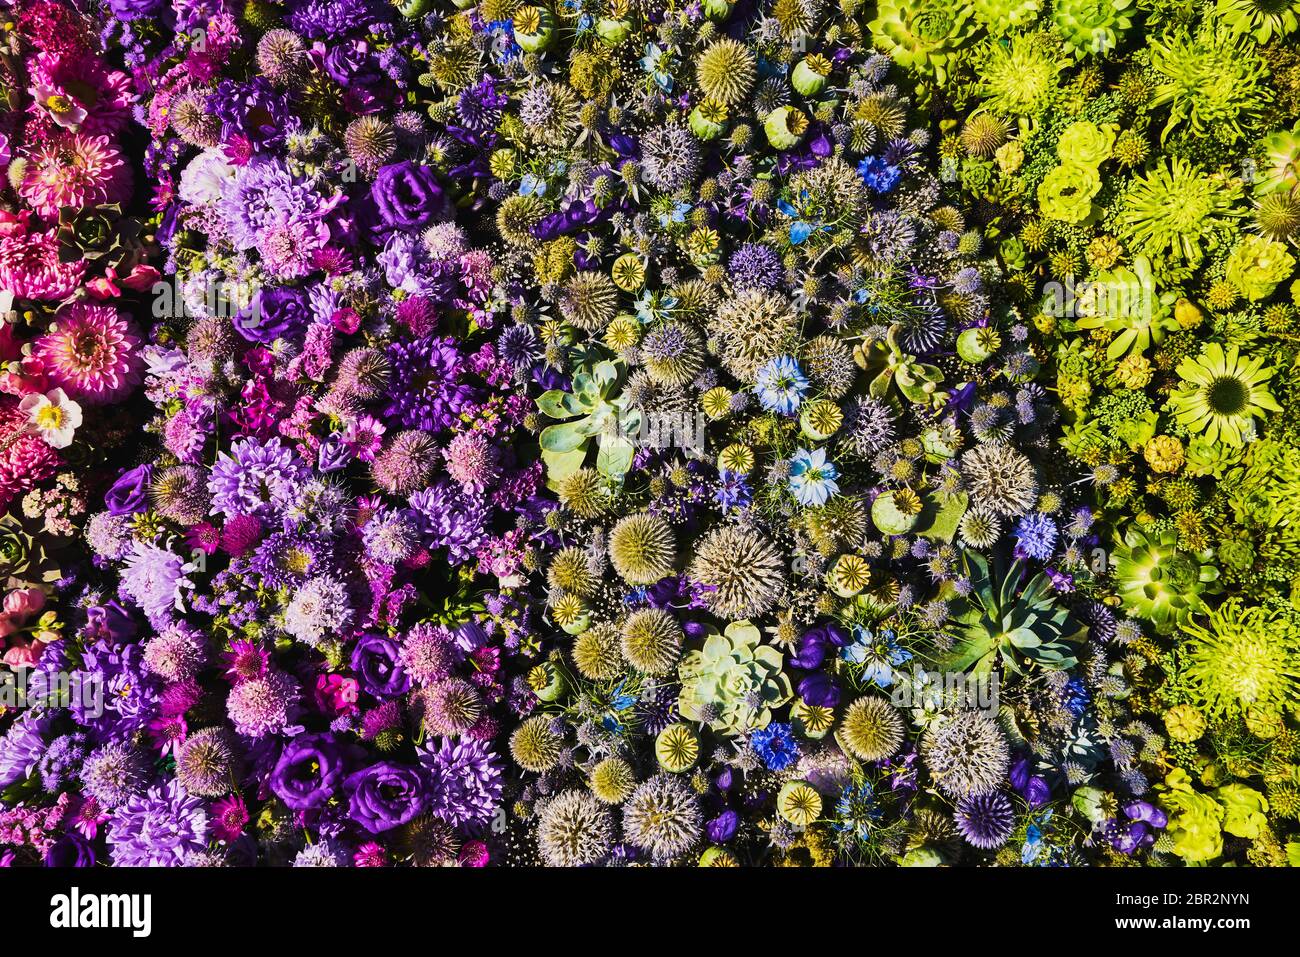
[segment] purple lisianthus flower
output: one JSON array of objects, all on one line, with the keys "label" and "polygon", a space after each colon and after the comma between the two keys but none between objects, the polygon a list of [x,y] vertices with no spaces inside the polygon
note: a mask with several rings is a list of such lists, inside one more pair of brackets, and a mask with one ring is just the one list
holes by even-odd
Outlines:
[{"label": "purple lisianthus flower", "polygon": [[154,465],[146,463],[124,472],[117,480],[105,495],[105,505],[111,515],[125,515],[147,510],[147,492],[154,473]]},{"label": "purple lisianthus flower", "polygon": [[406,823],[421,813],[426,803],[427,781],[423,770],[385,760],[350,775],[342,784],[349,804],[348,813],[352,820],[370,834],[379,834]]},{"label": "purple lisianthus flower", "polygon": [[79,833],[70,832],[64,834],[47,849],[44,855],[44,864],[48,867],[93,867],[97,861],[93,846],[89,841]]},{"label": "purple lisianthus flower", "polygon": [[285,747],[268,780],[272,791],[291,809],[297,811],[309,811],[323,806],[335,793],[344,777],[349,751],[342,746],[333,734],[302,734],[292,739]]},{"label": "purple lisianthus flower", "polygon": [[234,319],[235,330],[249,342],[268,343],[278,338],[288,338],[306,329],[311,319],[307,299],[301,291],[288,287],[276,287],[269,290],[261,289],[255,293],[251,302]]},{"label": "purple lisianthus flower", "polygon": [[114,16],[124,22],[153,17],[163,8],[162,0],[109,0],[109,7]]},{"label": "purple lisianthus flower", "polygon": [[391,80],[381,67],[379,59],[364,40],[352,39],[333,45],[323,60],[325,72],[343,88],[347,104],[354,112],[367,113],[382,109],[384,99],[390,99],[394,88]]},{"label": "purple lisianthus flower", "polygon": [[809,705],[816,707],[832,708],[839,704],[841,692],[831,676],[823,672],[817,672],[807,676],[800,681],[797,688],[800,698]]},{"label": "purple lisianthus flower", "polygon": [[406,693],[412,682],[399,661],[399,647],[394,641],[381,635],[369,633],[359,639],[352,653],[351,664],[364,690],[378,698],[390,698]]},{"label": "purple lisianthus flower", "polygon": [[725,843],[735,835],[739,827],[739,814],[733,810],[725,810],[706,824],[706,832],[710,842],[716,844]]},{"label": "purple lisianthus flower", "polygon": [[380,234],[393,230],[415,231],[446,218],[450,212],[450,204],[431,168],[406,161],[380,168],[373,184],[370,197],[377,220],[372,228]]}]

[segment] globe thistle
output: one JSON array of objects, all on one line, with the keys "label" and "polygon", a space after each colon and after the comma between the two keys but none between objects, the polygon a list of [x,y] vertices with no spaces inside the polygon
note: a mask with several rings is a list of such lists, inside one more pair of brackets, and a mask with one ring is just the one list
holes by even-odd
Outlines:
[{"label": "globe thistle", "polygon": [[1300,232],[1300,200],[1291,193],[1283,191],[1269,194],[1260,199],[1254,211],[1255,222],[1260,232],[1271,240],[1283,242]]},{"label": "globe thistle", "polygon": [[657,326],[647,333],[641,341],[639,353],[640,359],[654,384],[665,386],[686,386],[699,374],[704,364],[704,340],[694,327],[682,322],[670,321]]},{"label": "globe thistle", "polygon": [[636,777],[630,765],[622,757],[612,756],[602,760],[593,767],[590,773],[590,784],[592,792],[597,799],[607,804],[615,805],[623,803],[633,792],[637,785]]},{"label": "globe thistle", "polygon": [[967,510],[959,524],[959,533],[962,543],[973,549],[987,549],[995,545],[1001,535],[1002,525],[1000,517],[994,512],[982,507],[977,506]]},{"label": "globe thistle", "polygon": [[80,778],[84,791],[106,810],[112,810],[126,803],[129,798],[143,794],[152,775],[149,763],[142,752],[124,743],[115,742],[104,745],[90,754],[82,768]]},{"label": "globe thistle", "polygon": [[203,149],[214,147],[219,143],[222,126],[222,120],[208,109],[206,92],[198,90],[187,90],[172,101],[168,117],[171,127],[180,138],[190,145]]},{"label": "globe thistle", "polygon": [[601,332],[617,314],[618,300],[618,291],[610,277],[605,272],[591,271],[579,271],[566,282],[559,303],[559,308],[566,321],[579,328],[591,332]]},{"label": "globe thistle", "polygon": [[372,477],[378,486],[387,493],[398,496],[405,496],[429,486],[435,477],[442,458],[439,447],[431,435],[423,431],[407,430],[390,437],[371,466]]},{"label": "globe thistle", "polygon": [[387,356],[378,349],[362,347],[348,351],[340,361],[334,387],[338,391],[363,401],[368,401],[378,397],[388,386],[391,378],[391,365]]},{"label": "globe thistle", "polygon": [[954,799],[993,791],[1005,779],[1009,765],[1009,753],[1006,738],[995,721],[984,713],[973,711],[957,711],[936,721],[928,727],[921,741],[921,754],[940,791]]},{"label": "globe thistle", "polygon": [[510,738],[510,750],[515,762],[525,770],[540,773],[553,769],[561,761],[563,749],[563,736],[553,728],[554,719],[546,715],[536,715],[527,719],[515,729]]},{"label": "globe thistle", "polygon": [[204,520],[208,514],[211,498],[207,485],[208,477],[206,471],[196,466],[180,465],[160,471],[149,487],[149,497],[154,508],[163,516],[184,525],[194,525]]},{"label": "globe thistle", "polygon": [[193,733],[178,747],[176,759],[176,777],[185,790],[200,797],[211,798],[221,797],[232,790],[233,784],[235,757],[233,742],[228,731],[219,727],[207,727]]},{"label": "globe thistle", "polygon": [[670,774],[659,774],[639,785],[623,806],[623,833],[628,842],[650,853],[656,861],[667,862],[688,851],[700,836],[702,813],[698,800],[683,780]]},{"label": "globe thistle", "polygon": [[560,483],[559,498],[562,505],[580,517],[589,519],[599,517],[611,504],[609,481],[595,469],[580,468]]},{"label": "globe thistle", "polygon": [[527,249],[537,245],[537,241],[531,231],[540,221],[545,214],[546,208],[542,200],[534,195],[516,195],[508,196],[498,207],[495,220],[499,235],[508,244],[515,247]]},{"label": "globe thistle", "polygon": [[583,676],[590,680],[597,681],[609,679],[623,671],[627,664],[623,657],[621,647],[621,633],[617,626],[603,622],[594,625],[583,632],[575,639],[572,654],[575,665]]},{"label": "globe thistle", "polygon": [[475,727],[482,716],[484,707],[481,692],[473,685],[462,678],[452,677],[437,682],[423,689],[420,696],[424,725],[431,733],[449,736],[465,734]]},{"label": "globe thistle", "polygon": [[684,638],[682,628],[669,612],[656,608],[645,608],[632,613],[624,623],[621,633],[621,650],[625,659],[634,667],[647,674],[656,675],[669,673],[676,664]]},{"label": "globe thistle", "polygon": [[285,29],[273,29],[263,35],[257,46],[257,63],[260,71],[273,85],[284,86],[295,84],[305,77],[309,64],[305,43],[295,32]]},{"label": "globe thistle", "polygon": [[852,352],[839,337],[831,335],[820,335],[809,341],[804,347],[802,355],[802,365],[813,384],[820,388],[827,399],[839,399],[847,393],[856,379],[859,370],[852,358]]},{"label": "globe thistle", "polygon": [[647,585],[655,583],[672,573],[676,558],[676,549],[672,528],[666,520],[659,516],[641,513],[625,517],[615,525],[609,537],[609,555],[615,569],[624,580],[633,585]]},{"label": "globe thistle", "polygon": [[1007,140],[1010,130],[1006,123],[991,113],[978,113],[970,118],[963,127],[961,134],[961,145],[973,156],[980,158],[988,158]]},{"label": "globe thistle", "polygon": [[846,402],[845,423],[840,431],[840,448],[861,460],[868,461],[878,452],[894,443],[896,436],[893,411],[883,401],[867,396],[857,396]]},{"label": "globe thistle", "polygon": [[696,67],[696,79],[705,98],[729,107],[738,106],[752,89],[756,76],[756,62],[753,54],[746,44],[725,37],[715,42],[699,55]]},{"label": "globe thistle", "polygon": [[760,369],[770,360],[787,352],[797,338],[798,318],[786,298],[759,288],[750,288],[742,291],[721,305],[709,325],[713,345],[725,369],[741,381],[752,382]]},{"label": "globe thistle", "polygon": [[904,723],[900,712],[885,699],[877,696],[865,696],[854,701],[846,711],[840,733],[840,738],[845,748],[855,757],[864,762],[871,762],[883,760],[896,754],[903,744],[905,733]]},{"label": "globe thistle", "polygon": [[998,443],[989,443],[976,446],[961,456],[961,470],[972,499],[986,509],[1007,517],[1018,517],[1028,511],[1036,502],[1038,485],[1033,465],[1026,457],[1009,445]]},{"label": "globe thistle", "polygon": [[701,160],[699,148],[693,134],[684,127],[674,123],[656,127],[644,136],[641,142],[642,159],[641,166],[641,178],[653,187],[665,192],[671,192],[694,183],[697,177]]},{"label": "globe thistle", "polygon": [[591,570],[588,552],[575,546],[569,546],[557,552],[551,561],[547,574],[548,585],[553,589],[557,589],[583,597],[589,597],[595,594],[600,584],[600,578]]},{"label": "globe thistle", "polygon": [[971,845],[982,850],[993,850],[1005,844],[1013,831],[1014,817],[1011,802],[1005,794],[996,792],[970,795],[959,799],[954,817],[957,828],[963,838]]},{"label": "globe thistle", "polygon": [[711,531],[699,545],[690,570],[690,578],[712,589],[704,594],[704,601],[712,612],[722,617],[737,620],[757,617],[771,610],[781,598],[787,586],[784,557],[778,548],[756,531],[736,526],[720,526]]},{"label": "globe thistle", "polygon": [[578,790],[569,790],[545,802],[540,814],[537,829],[539,850],[546,865],[558,867],[573,867],[595,864],[608,853],[614,834],[614,827],[611,812],[589,792]]},{"label": "globe thistle", "polygon": [[344,145],[349,157],[364,177],[372,177],[397,152],[397,141],[394,129],[388,122],[378,116],[364,116],[351,121],[344,134]]}]

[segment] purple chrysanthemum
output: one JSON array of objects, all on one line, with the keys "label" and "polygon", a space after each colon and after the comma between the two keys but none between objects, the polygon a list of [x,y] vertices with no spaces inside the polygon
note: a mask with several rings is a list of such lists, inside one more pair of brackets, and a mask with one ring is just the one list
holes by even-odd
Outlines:
[{"label": "purple chrysanthemum", "polygon": [[449,483],[443,482],[414,494],[410,499],[410,504],[423,520],[425,533],[430,537],[432,547],[446,547],[449,559],[455,564],[462,564],[470,559],[485,537],[489,508],[481,498],[464,493]]},{"label": "purple chrysanthemum", "polygon": [[46,751],[45,737],[54,721],[54,715],[44,712],[29,711],[19,717],[0,740],[0,790],[24,779],[32,773]]},{"label": "purple chrysanthemum", "polygon": [[245,515],[263,516],[284,508],[295,500],[310,472],[293,449],[283,445],[276,436],[264,442],[250,436],[232,442],[230,453],[220,453],[209,481],[213,510],[226,516]]},{"label": "purple chrysanthemum", "polygon": [[418,752],[419,760],[430,776],[429,809],[433,815],[455,826],[486,823],[495,815],[502,791],[502,764],[499,758],[485,743],[471,739],[444,738],[436,751],[429,741]]},{"label": "purple chrysanthemum", "polygon": [[474,397],[472,388],[458,381],[462,367],[462,360],[452,339],[425,337],[411,342],[396,342],[389,346],[387,354],[392,370],[388,392],[389,404],[383,414],[405,427],[433,431],[449,428]]},{"label": "purple chrysanthemum", "polygon": [[969,796],[959,801],[954,817],[958,830],[968,843],[977,848],[988,850],[996,849],[1006,843],[1013,830],[1014,816],[1010,800],[1003,793],[994,791],[986,794]]},{"label": "purple chrysanthemum", "polygon": [[186,795],[174,779],[164,787],[151,788],[145,795],[131,797],[113,814],[108,826],[108,841],[114,866],[180,866],[188,852],[202,851],[207,847],[209,818],[203,799]]},{"label": "purple chrysanthemum", "polygon": [[138,643],[120,643],[101,637],[82,652],[82,667],[72,674],[69,707],[75,721],[97,733],[103,739],[125,740],[143,729],[155,715],[159,698],[160,682],[145,670],[145,646]]}]

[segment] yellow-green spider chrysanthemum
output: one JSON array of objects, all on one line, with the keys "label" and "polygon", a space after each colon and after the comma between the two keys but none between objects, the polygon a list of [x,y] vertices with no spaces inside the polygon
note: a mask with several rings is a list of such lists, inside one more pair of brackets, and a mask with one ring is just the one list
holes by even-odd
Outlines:
[{"label": "yellow-green spider chrysanthemum", "polygon": [[1198,359],[1186,358],[1176,368],[1184,383],[1171,398],[1171,405],[1179,422],[1193,434],[1204,432],[1209,442],[1219,441],[1236,446],[1244,445],[1244,434],[1252,428],[1252,417],[1262,417],[1267,411],[1282,411],[1264,384],[1273,376],[1274,368],[1263,368],[1263,359],[1242,357],[1236,344],[1225,348],[1218,343],[1209,343]]}]

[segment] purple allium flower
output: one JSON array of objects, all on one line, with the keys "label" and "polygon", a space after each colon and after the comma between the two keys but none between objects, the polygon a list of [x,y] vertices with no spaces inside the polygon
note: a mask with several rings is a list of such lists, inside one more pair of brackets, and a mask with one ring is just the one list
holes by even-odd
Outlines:
[{"label": "purple allium flower", "polygon": [[288,725],[290,715],[298,699],[299,688],[296,681],[285,673],[272,671],[261,677],[239,682],[232,689],[227,699],[227,712],[237,731],[250,738],[258,738],[281,731]]},{"label": "purple allium flower", "polygon": [[332,797],[344,778],[348,759],[355,753],[355,749],[344,747],[333,734],[303,734],[295,737],[286,744],[270,776],[269,783],[271,790],[293,811],[308,811],[321,807]]},{"label": "purple allium flower", "polygon": [[992,792],[984,794],[967,796],[959,801],[954,816],[958,830],[968,843],[977,848],[985,850],[996,849],[1006,843],[1013,830],[1014,816],[1010,800],[1002,792]]},{"label": "purple allium flower", "polygon": [[418,751],[419,760],[429,775],[430,813],[455,826],[486,823],[495,815],[502,795],[502,762],[486,743],[470,739],[444,738],[435,751],[433,741],[427,741]]},{"label": "purple allium flower", "polygon": [[124,804],[129,798],[144,793],[152,776],[151,768],[143,753],[127,743],[114,742],[97,749],[87,759],[81,771],[81,781],[85,792],[96,800],[103,807],[110,810]]},{"label": "purple allium flower", "polygon": [[121,589],[124,595],[138,604],[155,627],[164,628],[172,621],[175,612],[184,612],[184,592],[195,587],[187,575],[195,568],[169,549],[150,543],[136,542],[121,571]]},{"label": "purple allium flower", "polygon": [[272,437],[264,442],[251,436],[233,441],[230,452],[220,453],[209,481],[213,510],[228,517],[239,515],[266,516],[284,508],[295,501],[310,473],[308,469],[292,448],[282,445],[278,437]]},{"label": "purple allium flower", "polygon": [[1048,560],[1054,551],[1058,536],[1057,526],[1051,518],[1041,513],[1031,513],[1022,517],[1017,525],[1015,532],[1017,537],[1019,550],[1029,557],[1040,560]]},{"label": "purple allium flower", "polygon": [[180,866],[187,853],[205,850],[208,841],[209,819],[204,801],[197,797],[186,795],[174,779],[163,787],[152,788],[144,795],[133,796],[113,813],[109,821],[107,839],[113,864],[117,866]]},{"label": "purple allium flower", "polygon": [[351,657],[351,666],[365,691],[378,698],[391,698],[404,694],[411,687],[411,680],[400,663],[398,646],[393,640],[379,634],[367,633],[358,640]]},{"label": "purple allium flower", "polygon": [[426,802],[427,783],[425,775],[420,769],[386,761],[377,763],[352,774],[342,784],[348,800],[348,813],[352,820],[369,833],[378,834],[407,823],[422,811]]}]

